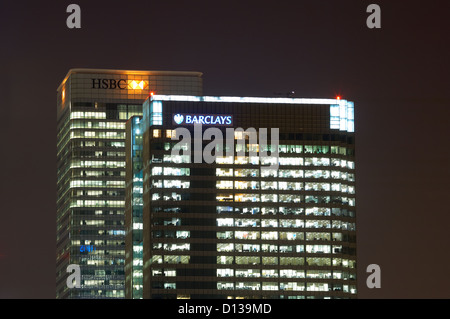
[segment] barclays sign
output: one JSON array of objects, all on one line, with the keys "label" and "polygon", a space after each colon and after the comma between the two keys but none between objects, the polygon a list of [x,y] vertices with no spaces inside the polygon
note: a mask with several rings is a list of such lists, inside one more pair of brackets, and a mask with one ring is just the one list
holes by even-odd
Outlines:
[{"label": "barclays sign", "polygon": [[173,124],[180,125],[192,125],[197,124],[208,125],[229,126],[233,125],[233,115],[210,115],[188,114],[182,114],[178,113],[173,115]]}]

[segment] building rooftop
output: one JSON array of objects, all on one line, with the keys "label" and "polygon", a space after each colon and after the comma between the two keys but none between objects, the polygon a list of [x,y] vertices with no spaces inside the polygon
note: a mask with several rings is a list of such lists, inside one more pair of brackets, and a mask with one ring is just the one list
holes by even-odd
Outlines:
[{"label": "building rooftop", "polygon": [[102,69],[80,68],[74,68],[70,69],[59,86],[57,90],[61,89],[60,88],[72,74],[98,74],[96,73],[105,74],[123,74],[128,75],[126,74],[139,75],[157,75],[178,76],[191,76],[189,77],[195,76],[200,77],[204,74],[202,72],[192,71],[171,71],[149,70],[131,70],[109,69]]}]

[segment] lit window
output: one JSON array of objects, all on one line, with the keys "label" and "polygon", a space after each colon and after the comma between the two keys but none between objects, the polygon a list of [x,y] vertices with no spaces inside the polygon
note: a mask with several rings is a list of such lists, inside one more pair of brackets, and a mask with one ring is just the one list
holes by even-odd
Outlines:
[{"label": "lit window", "polygon": [[161,130],[157,129],[154,129],[153,132],[153,137],[156,138],[160,138],[161,136]]},{"label": "lit window", "polygon": [[166,137],[169,138],[176,138],[176,130],[166,130]]}]

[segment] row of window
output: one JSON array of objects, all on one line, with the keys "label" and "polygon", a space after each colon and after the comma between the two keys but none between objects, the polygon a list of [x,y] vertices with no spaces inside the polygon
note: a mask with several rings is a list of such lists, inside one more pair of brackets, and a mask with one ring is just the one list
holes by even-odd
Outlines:
[{"label": "row of window", "polygon": [[123,245],[125,241],[121,240],[113,240],[107,239],[109,240],[104,239],[98,240],[82,239],[84,240],[71,240],[71,245],[74,246],[78,246],[82,245],[87,246],[85,245],[102,246],[114,246]]},{"label": "row of window", "polygon": [[124,170],[116,171],[99,170],[95,170],[90,168],[86,169],[87,168],[83,168],[83,170],[73,170],[72,176],[75,177],[101,177],[106,176],[121,177],[125,177],[126,172]]},{"label": "row of window", "polygon": [[70,168],[124,168],[126,163],[124,162],[126,161],[92,161],[86,160],[88,161],[78,160],[72,160],[71,163]]},{"label": "row of window", "polygon": [[105,226],[123,226],[125,221],[121,220],[106,219],[86,220],[81,220],[73,219],[73,225],[80,224],[78,225],[91,226],[98,226],[96,227]]},{"label": "row of window", "polygon": [[[266,257],[254,256],[217,256],[216,261],[218,265],[228,265],[232,264],[239,265],[267,265],[274,266],[272,265],[291,266],[307,266],[334,267],[355,268],[356,264],[356,261],[352,259],[318,257],[282,257],[270,256]],[[191,256],[187,255],[153,255],[150,259],[150,264],[188,264]]]},{"label": "row of window", "polygon": [[[347,180],[351,182],[356,181],[353,173],[331,170],[310,170],[288,169],[263,169],[265,168],[257,169],[231,169],[233,168],[224,169],[218,168],[216,171],[216,176],[221,177],[229,177],[233,176],[238,177],[248,177],[252,178],[255,177],[272,178],[276,177],[285,178],[313,178],[338,179]],[[190,176],[190,168],[177,168],[171,167],[153,166],[151,170],[151,175],[154,176],[164,175],[175,176]],[[179,155],[176,159],[171,157],[171,161],[174,160],[178,162],[181,160]],[[190,157],[188,156],[182,161],[190,162]]]},{"label": "row of window", "polygon": [[[278,153],[302,153],[302,152],[310,154],[327,154],[330,152],[333,154],[350,155],[347,149],[350,150],[352,149],[340,146],[316,145],[309,145],[287,144],[280,144],[278,147]],[[248,132],[244,132],[239,130],[234,130],[234,139],[238,140],[235,144],[246,145],[245,151],[251,150],[256,151],[260,145],[251,143],[257,140],[257,133],[252,133],[250,138]],[[176,135],[176,130],[169,130],[153,129],[152,134],[153,138],[161,138],[163,137],[171,139],[178,139]],[[302,140],[300,136],[297,137],[284,134],[280,134],[280,140],[293,139]],[[173,142],[171,143],[165,143],[164,148],[166,150],[170,149],[175,145],[181,145],[185,143],[181,142]],[[266,144],[260,151],[272,151],[274,147],[270,144]],[[227,145],[224,146],[218,145],[218,151],[227,150]],[[335,137],[333,141],[342,140]],[[329,137],[323,141],[330,141]]]},{"label": "row of window", "polygon": [[104,289],[96,290],[92,289],[92,287],[85,287],[88,289],[84,290],[81,290],[77,289],[75,294],[73,295],[81,298],[86,299],[91,299],[96,296],[110,298],[119,298],[123,299],[125,297],[125,293],[124,289],[122,290],[115,290],[117,289],[109,290]]},{"label": "row of window", "polygon": [[[324,279],[347,280],[356,280],[356,274],[342,271],[340,270],[308,270],[286,269],[242,269],[223,268],[219,269],[218,268],[216,273],[217,277],[230,277],[253,278],[282,278],[315,279]],[[152,277],[177,277],[177,269],[170,269],[152,268]]]},{"label": "row of window", "polygon": [[80,260],[79,263],[80,265],[95,266],[124,266],[125,264],[125,259],[116,259],[106,260],[100,259],[102,260],[96,259],[93,260],[89,259],[87,260]]},{"label": "row of window", "polygon": [[95,215],[98,216],[105,216],[102,218],[110,218],[108,217],[114,218],[114,216],[124,215],[124,213],[123,209],[113,210],[109,210],[105,209],[105,210],[100,209],[92,210],[94,209],[82,210],[78,209],[73,211],[73,215],[76,216],[91,216]]},{"label": "row of window", "polygon": [[[333,166],[351,169],[355,169],[354,161],[350,161],[336,158],[329,158],[321,157],[323,158],[313,157],[309,158],[297,157],[283,157],[261,156],[241,156],[216,156],[216,163],[221,164],[233,164],[272,165],[278,164],[281,165],[304,166]],[[165,154],[161,156],[153,155],[152,162],[157,163],[163,162],[166,163],[184,163],[188,155],[173,155]]]},{"label": "row of window", "polygon": [[[263,245],[255,244],[246,244],[224,243],[217,243],[217,252],[232,252],[247,253],[245,252],[257,253],[261,252],[268,253],[301,253],[334,254],[340,254],[349,251],[348,249],[343,250],[343,245],[325,245],[321,244],[307,245],[284,245],[262,244]],[[173,251],[190,251],[190,243],[153,243],[152,248],[154,250],[161,250],[170,252]],[[143,252],[142,246],[138,246],[134,251],[139,253]]]},{"label": "row of window", "polygon": [[125,132],[107,131],[71,131],[70,134],[70,138],[92,138],[111,139],[125,139]]},{"label": "row of window", "polygon": [[125,196],[125,191],[122,189],[118,189],[112,190],[108,189],[102,190],[86,190],[82,189],[73,191],[72,194],[73,197],[79,197],[90,196],[94,197],[109,196],[107,197],[114,196]]},{"label": "row of window", "polygon": [[[216,182],[216,189],[228,189],[269,190],[282,190],[299,191],[303,190],[308,191],[328,191],[339,192],[355,194],[355,186],[341,183],[306,182],[306,183],[301,182],[273,181],[244,181],[220,180]],[[173,179],[167,180],[159,180],[153,179],[151,186],[153,188],[189,188],[190,184],[190,180],[177,180]]]},{"label": "row of window", "polygon": [[113,180],[72,180],[70,183],[70,187],[99,187],[118,188],[124,188],[125,186],[125,181]]},{"label": "row of window", "polygon": [[78,149],[74,149],[73,152],[73,157],[77,158],[78,157],[84,157],[82,158],[91,157],[99,158],[108,157],[114,157],[112,158],[121,157],[125,157],[125,152],[109,151],[105,151],[87,150],[84,148],[80,148]]},{"label": "row of window", "polygon": [[[326,283],[309,283],[288,282],[284,283],[262,282],[263,283],[255,282],[238,282],[234,283],[226,282],[220,282],[216,285],[218,290],[252,290],[275,291],[281,290],[284,291],[341,291],[354,294],[356,293],[356,285],[334,285],[333,288],[330,284]],[[175,284],[171,284],[173,289]],[[170,285],[165,283],[164,285]]]},{"label": "row of window", "polygon": [[83,141],[77,140],[72,141],[73,148],[80,147],[111,147],[118,148],[125,147],[125,142],[119,141],[97,141],[87,140]]},{"label": "row of window", "polygon": [[[335,284],[332,286],[326,283],[301,283],[293,282],[279,283],[281,284],[270,282],[238,282],[234,283],[226,282],[220,282],[216,285],[218,290],[232,290],[273,291],[307,291],[311,292],[340,291],[347,293],[356,294],[356,285],[343,285]],[[170,289],[168,290],[176,289],[176,283],[172,282],[155,282],[151,285],[153,289]]]},{"label": "row of window", "polygon": [[[238,269],[225,268],[221,269],[217,269],[217,277],[230,277],[237,276],[235,277],[254,278],[295,278],[322,279],[332,279],[343,280],[356,279],[356,275],[353,273],[345,272],[338,270],[309,270],[285,269],[279,269],[281,270],[273,269]],[[176,277],[176,270],[167,273]]]},{"label": "row of window", "polygon": [[125,201],[113,200],[72,200],[70,204],[70,208],[83,207],[125,207]]},{"label": "row of window", "polygon": [[[260,214],[265,215],[295,215],[318,216],[333,216],[354,217],[355,215],[354,211],[342,208],[312,207],[305,208],[293,207],[260,207],[256,206],[250,207],[216,206],[216,212],[220,214],[229,214],[252,215]],[[152,206],[152,212],[169,213],[180,213],[184,211],[182,207],[166,207]]]},{"label": "row of window", "polygon": [[[308,191],[334,191],[355,194],[355,188],[353,185],[349,185],[342,183],[332,183],[314,182],[310,182],[302,183],[304,182],[270,181],[241,181],[225,180],[221,180],[216,182],[216,189],[241,189],[260,190],[284,190],[299,191],[303,190]],[[154,183],[154,187],[158,187]]]},{"label": "row of window", "polygon": [[[221,177],[233,177],[231,176],[240,177],[270,177],[293,178],[308,178],[315,177],[319,178],[321,177],[338,179],[339,178],[347,179],[350,181],[354,181],[354,174],[345,172],[335,171],[311,170],[283,169],[276,170],[268,169],[261,169],[261,175],[259,169],[237,169],[227,168],[229,169],[216,168],[216,176]],[[190,168],[181,168],[167,167],[153,166],[151,172],[153,176],[163,175],[174,176],[190,176]],[[310,186],[315,184],[306,184]],[[320,184],[321,186],[325,186],[325,184]]]},{"label": "row of window", "polygon": [[[242,231],[220,231],[216,233],[216,238],[220,240],[230,240],[234,239],[241,240],[276,240],[299,241],[307,240],[308,241],[342,241],[346,237],[342,233],[334,232],[333,233],[327,232],[307,232],[293,231],[287,232],[265,231],[252,231],[244,230]],[[175,231],[171,230],[153,230],[151,233],[152,238],[156,239],[159,238],[168,238],[185,239],[190,238],[190,231],[184,230]]]},{"label": "row of window", "polygon": [[282,220],[272,219],[244,219],[222,218],[218,218],[217,221],[217,226],[222,227],[244,227],[248,228],[257,227],[270,227],[293,228],[320,228],[327,229],[331,228],[336,229],[351,230],[355,230],[355,223],[337,220],[329,221],[331,220],[313,220],[291,219]]},{"label": "row of window", "polygon": [[[258,202],[273,203],[297,203],[330,204],[330,203],[334,204],[355,206],[355,199],[353,198],[337,196],[320,196],[306,195],[306,196],[295,194],[267,194],[244,193],[240,194],[217,194],[216,201],[223,202],[234,202],[238,203],[243,202],[250,202],[254,203]],[[161,200],[168,201],[174,201],[189,200],[189,194],[167,193],[153,193],[151,199],[153,201],[157,201]]]},{"label": "row of window", "polygon": [[95,119],[106,119],[106,112],[84,112],[76,111],[70,113],[70,119],[90,119],[88,118]]},{"label": "row of window", "polygon": [[88,230],[81,228],[79,231],[75,230],[72,234],[73,238],[80,238],[84,239],[83,235],[90,235],[95,236],[102,235],[117,236],[121,236],[119,237],[125,236],[125,230],[109,229],[104,229]]},{"label": "row of window", "polygon": [[87,121],[75,120],[71,122],[70,129],[92,128],[93,129],[114,129],[125,130],[126,126],[126,122],[120,121],[122,122],[94,121]]},{"label": "row of window", "polygon": [[307,233],[296,231],[285,232],[267,231],[229,231],[217,232],[217,239],[224,239],[228,240],[232,239],[245,240],[294,240],[292,241],[301,240],[313,241],[315,240],[330,241],[332,237],[334,241],[335,240],[342,240],[342,233],[332,233],[334,234],[323,232],[307,232]]},{"label": "row of window", "polygon": [[110,250],[112,249],[107,250],[97,249],[88,251],[87,246],[86,247],[82,247],[78,249],[78,248],[72,252],[72,255],[75,256],[78,254],[81,255],[85,255],[91,253],[93,253],[90,255],[95,255],[96,259],[100,260],[104,258],[108,259],[115,258],[115,256],[124,256],[125,254],[125,250],[124,252],[123,248],[118,250]]},{"label": "row of window", "polygon": [[[272,227],[291,228],[312,228],[331,229],[355,230],[355,224],[356,223],[338,220],[321,220],[287,219],[267,219],[245,218],[218,218],[216,221],[216,225],[220,227],[241,227],[248,228],[259,227],[268,228]],[[179,226],[183,225],[183,220],[180,218],[152,218],[152,226]],[[142,223],[136,223],[135,229],[142,229],[143,225]]]},{"label": "row of window", "polygon": [[[339,146],[313,145],[278,145],[278,153],[283,154],[320,154],[343,155],[343,156],[352,155],[353,150],[350,148]],[[262,145],[260,150],[259,144],[239,143],[235,143],[235,152],[270,152],[274,151],[274,146],[270,144],[268,145]],[[162,150],[166,151],[175,150],[182,150],[186,151],[190,148],[188,143],[180,142],[175,142],[169,143],[153,143],[152,148],[156,150]],[[217,152],[228,152],[232,149],[227,145],[217,144],[216,147]],[[170,138],[173,133],[166,133],[166,137]],[[169,130],[168,132],[173,132]]]},{"label": "row of window", "polygon": [[[75,111],[70,113],[70,119],[107,119],[107,112],[94,112],[88,111],[84,112],[80,111]],[[133,116],[141,116],[143,112],[137,111],[117,111],[115,110],[114,112],[117,118],[118,119],[123,120],[127,120]]]},{"label": "row of window", "polygon": [[[332,166],[353,169],[355,168],[353,161],[341,160],[335,159],[331,160],[328,158],[315,158],[305,159],[301,157],[285,157],[263,156],[221,156],[215,155],[213,158],[216,164],[239,165],[245,165],[249,164],[254,165],[271,166],[275,165],[286,166]],[[152,163],[162,163],[185,164],[191,163],[191,155],[185,155],[165,154],[160,156],[153,155]]]}]

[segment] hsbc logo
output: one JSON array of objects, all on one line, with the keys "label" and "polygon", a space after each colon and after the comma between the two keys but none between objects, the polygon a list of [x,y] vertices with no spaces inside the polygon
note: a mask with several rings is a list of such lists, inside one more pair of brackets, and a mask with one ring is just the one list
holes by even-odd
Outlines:
[{"label": "hsbc logo", "polygon": [[92,83],[91,89],[107,89],[116,90],[114,89],[123,90],[128,90],[126,89],[135,90],[142,90],[148,87],[148,82],[141,80],[112,79],[103,79],[91,79]]}]

